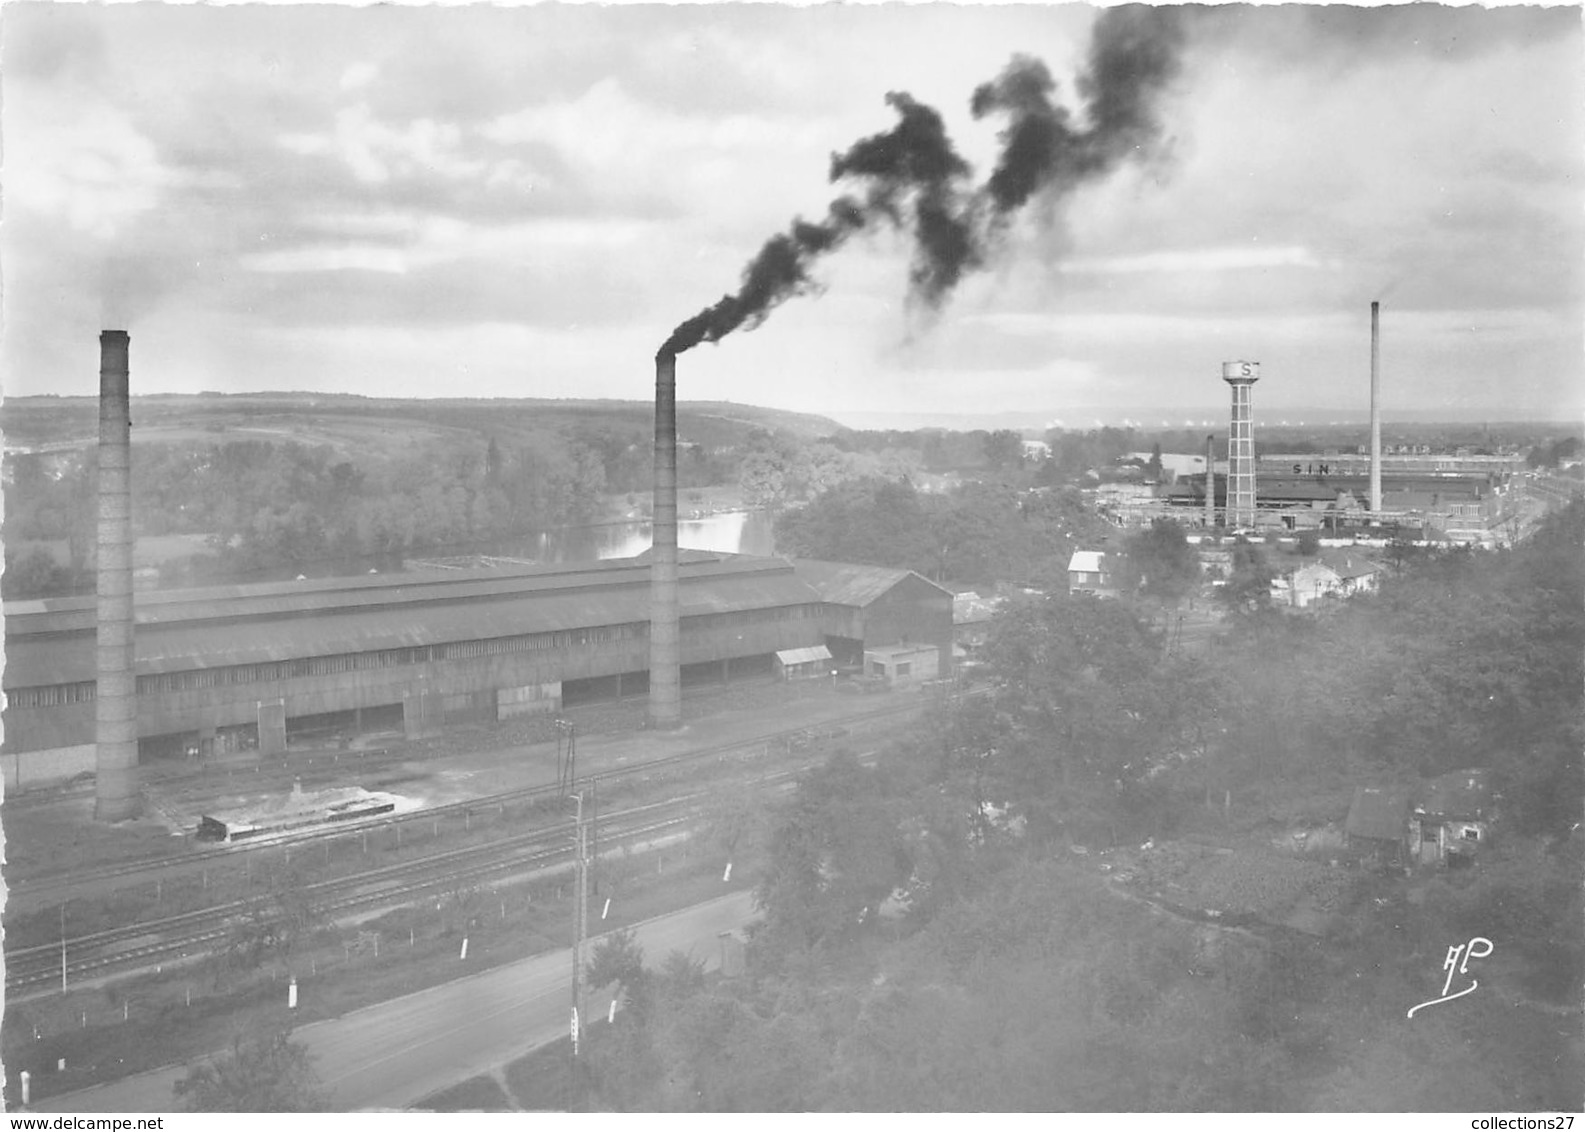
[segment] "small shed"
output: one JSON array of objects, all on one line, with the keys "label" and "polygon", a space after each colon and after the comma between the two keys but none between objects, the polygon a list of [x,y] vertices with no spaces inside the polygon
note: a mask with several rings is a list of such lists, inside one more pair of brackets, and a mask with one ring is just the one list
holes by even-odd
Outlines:
[{"label": "small shed", "polygon": [[937,678],[940,673],[937,648],[925,645],[900,644],[864,650],[864,671],[866,676],[882,679],[888,686],[902,687]]},{"label": "small shed", "polygon": [[1453,866],[1471,863],[1482,845],[1489,839],[1492,803],[1485,770],[1481,767],[1447,773],[1427,781],[1420,792],[1421,800],[1413,807],[1409,824],[1409,849],[1413,859],[1422,864],[1442,864]]},{"label": "small shed", "polygon": [[1069,593],[1113,594],[1114,590],[1111,570],[1105,552],[1080,550],[1074,552],[1068,565]]},{"label": "small shed", "polygon": [[832,654],[825,645],[780,650],[775,653],[775,670],[779,679],[786,680],[809,679],[825,677],[833,672]]}]

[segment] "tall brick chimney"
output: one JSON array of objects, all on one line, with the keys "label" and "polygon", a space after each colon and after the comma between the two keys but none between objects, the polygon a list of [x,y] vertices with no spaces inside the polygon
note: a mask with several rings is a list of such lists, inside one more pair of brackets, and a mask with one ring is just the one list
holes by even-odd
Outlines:
[{"label": "tall brick chimney", "polygon": [[650,657],[648,724],[655,729],[674,729],[681,725],[676,456],[675,384],[676,356],[664,351],[656,356],[655,449],[652,519]]},{"label": "tall brick chimney", "polygon": [[137,769],[138,753],[136,686],[134,650],[130,457],[129,336],[126,331],[108,330],[101,332],[100,421],[98,457],[96,713],[96,778],[95,817],[102,821],[120,821],[136,817],[141,809]]},{"label": "tall brick chimney", "polygon": [[1215,528],[1215,484],[1214,465],[1215,461],[1214,446],[1214,434],[1207,436],[1206,447],[1206,471],[1204,513],[1204,525],[1208,530]]},{"label": "tall brick chimney", "polygon": [[1373,301],[1370,306],[1371,317],[1370,364],[1370,448],[1369,501],[1372,523],[1380,522],[1378,516],[1382,508],[1381,455],[1381,427],[1379,401],[1380,385],[1380,341],[1379,302]]}]

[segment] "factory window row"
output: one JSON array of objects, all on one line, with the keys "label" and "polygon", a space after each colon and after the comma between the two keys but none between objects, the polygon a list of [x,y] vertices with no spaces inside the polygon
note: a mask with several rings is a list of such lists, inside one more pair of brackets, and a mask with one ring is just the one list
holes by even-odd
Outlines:
[{"label": "factory window row", "polygon": [[[647,638],[648,624],[643,622],[434,645],[380,650],[244,665],[226,666],[138,676],[138,694],[164,694],[317,677],[425,663],[522,652],[571,648],[615,641]],[[95,681],[11,689],[7,693],[11,707],[51,707],[94,700]]]},{"label": "factory window row", "polygon": [[27,687],[6,690],[8,706],[14,708],[26,708],[49,707],[93,701],[96,695],[96,682],[88,681],[59,685]]},{"label": "factory window row", "polygon": [[820,617],[821,607],[812,604],[719,613],[692,615],[682,618],[693,629],[712,630],[738,628],[750,625],[792,620],[814,619]]},{"label": "factory window row", "polygon": [[237,665],[140,676],[138,680],[138,693],[143,694],[168,693],[256,683],[265,683],[300,678],[329,676],[351,671],[377,669],[428,662],[436,658],[437,649],[432,645],[305,658],[247,665]]},{"label": "factory window row", "polygon": [[622,640],[640,639],[648,637],[648,623],[639,622],[618,625],[560,631],[549,633],[522,634],[517,636],[451,643],[440,647],[440,659],[462,659],[519,652],[571,648]]}]

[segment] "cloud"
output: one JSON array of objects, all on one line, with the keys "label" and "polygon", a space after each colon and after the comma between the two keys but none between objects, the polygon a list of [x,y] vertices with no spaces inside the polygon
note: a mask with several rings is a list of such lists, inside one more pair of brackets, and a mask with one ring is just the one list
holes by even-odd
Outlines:
[{"label": "cloud", "polygon": [[159,161],[155,148],[122,110],[101,104],[60,103],[26,96],[21,113],[13,116],[6,134],[6,202],[105,241],[119,236],[132,222],[157,207],[178,178]]},{"label": "cloud", "polygon": [[[4,49],[6,377],[34,390],[91,386],[95,322],[127,318],[146,374],[183,374],[201,387],[367,382],[366,389],[515,391],[523,385],[643,397],[649,353],[674,322],[720,293],[771,230],[825,208],[829,153],[890,125],[885,92],[900,88],[941,109],[951,134],[982,177],[995,161],[996,128],[969,115],[969,93],[1021,50],[1044,57],[1067,98],[1094,10],[1085,6],[401,6],[8,4]],[[1074,195],[1067,225],[1033,219],[1009,232],[1008,256],[965,287],[937,326],[910,328],[901,304],[908,250],[888,234],[853,241],[819,270],[823,297],[687,364],[688,394],[821,406],[1061,404],[1086,374],[1085,404],[1195,390],[1191,403],[1221,404],[1218,362],[1247,354],[1267,363],[1263,403],[1333,386],[1359,368],[1365,304],[1385,299],[1400,394],[1475,396],[1492,372],[1512,373],[1540,401],[1578,403],[1580,311],[1585,304],[1585,80],[1577,9],[1497,11],[1423,4],[1389,9],[1231,6],[1194,12],[1186,67],[1165,115],[1174,157]]]},{"label": "cloud", "polygon": [[360,62],[350,66],[343,72],[339,81],[340,90],[347,91],[356,90],[367,86],[374,81],[379,72],[378,66],[370,62]]},{"label": "cloud", "polygon": [[86,5],[50,4],[15,4],[5,10],[5,33],[2,56],[4,73],[12,78],[42,82],[64,81],[89,82],[102,71],[106,55],[105,39],[94,10]]},{"label": "cloud", "polygon": [[1188,273],[1288,267],[1320,269],[1337,269],[1337,261],[1318,258],[1310,249],[1300,246],[1235,246],[1176,251],[1167,251],[1140,255],[1103,258],[1077,258],[1066,261],[1062,269],[1073,274]]}]

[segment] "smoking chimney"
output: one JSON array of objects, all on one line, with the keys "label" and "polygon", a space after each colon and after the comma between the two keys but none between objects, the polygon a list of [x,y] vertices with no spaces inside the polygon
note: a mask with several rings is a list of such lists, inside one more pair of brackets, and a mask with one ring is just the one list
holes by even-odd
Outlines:
[{"label": "smoking chimney", "polygon": [[676,489],[675,354],[664,350],[656,356],[655,451],[652,518],[649,704],[649,725],[656,729],[672,729],[680,726],[680,663]]},{"label": "smoking chimney", "polygon": [[137,816],[140,808],[137,774],[137,712],[134,661],[130,460],[129,335],[124,331],[108,330],[101,332],[100,427],[98,458],[96,724],[96,819],[117,822]]},{"label": "smoking chimney", "polygon": [[1214,435],[1208,435],[1206,445],[1206,479],[1204,513],[1204,525],[1208,530],[1215,528],[1215,486],[1214,463]]},{"label": "smoking chimney", "polygon": [[1380,374],[1379,302],[1373,301],[1371,305],[1370,402],[1370,463],[1369,504],[1373,522],[1378,521],[1376,517],[1382,509],[1381,464],[1381,440],[1379,398]]},{"label": "smoking chimney", "polygon": [[1256,490],[1252,430],[1252,386],[1259,378],[1259,362],[1236,361],[1223,363],[1223,379],[1232,387],[1231,422],[1229,441],[1229,465],[1225,521],[1229,528],[1253,528],[1256,517]]}]

